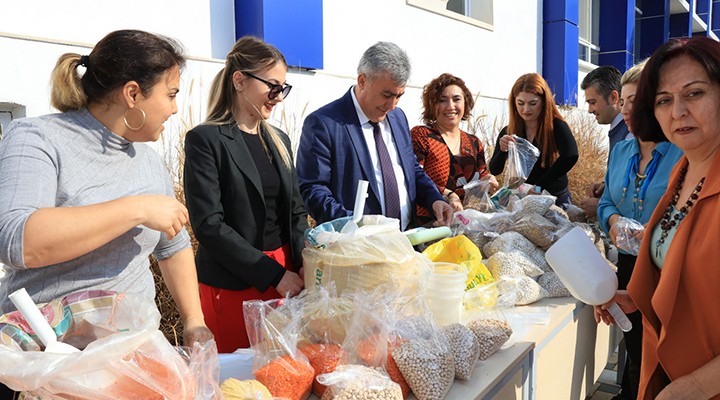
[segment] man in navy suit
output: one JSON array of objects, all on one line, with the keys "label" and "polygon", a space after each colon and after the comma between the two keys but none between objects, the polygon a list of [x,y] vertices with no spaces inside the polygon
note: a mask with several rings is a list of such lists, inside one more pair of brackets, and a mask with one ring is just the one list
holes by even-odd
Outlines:
[{"label": "man in navy suit", "polygon": [[[599,66],[587,74],[580,86],[584,91],[589,113],[594,114],[599,124],[610,124],[610,129],[608,135],[609,142],[608,159],[615,145],[621,141],[633,137],[626,125],[621,114],[620,96],[621,92],[621,80],[622,74],[614,66]],[[582,202],[581,206],[589,217],[596,216],[597,205],[604,190],[604,182],[592,184],[588,191],[589,197]]]},{"label": "man in navy suit", "polygon": [[[620,102],[621,92],[621,82],[622,74],[614,66],[600,66],[589,73],[582,81],[581,87],[584,91],[589,112],[595,115],[599,124],[610,124],[610,129],[608,135],[609,143],[608,160],[615,145],[621,141],[633,137],[626,125],[621,114],[621,106]],[[605,187],[604,181],[592,185],[588,190],[589,197],[582,202],[581,206],[589,217],[597,216],[597,205]],[[632,391],[630,387],[630,373],[639,375],[639,371],[630,371],[631,367],[637,369],[637,365],[626,364],[625,371],[622,378],[621,391],[612,400],[630,399]]]},{"label": "man in navy suit", "polygon": [[364,214],[381,214],[399,219],[401,230],[413,225],[416,203],[434,211],[438,223],[447,225],[451,222],[453,211],[416,160],[413,150],[407,119],[403,111],[396,106],[405,89],[411,69],[407,54],[394,43],[379,42],[366,50],[359,63],[357,83],[342,97],[311,113],[304,121],[297,156],[297,171],[300,190],[308,213],[319,223],[351,215],[354,205],[358,181],[365,180],[369,182],[368,197],[365,204]]}]

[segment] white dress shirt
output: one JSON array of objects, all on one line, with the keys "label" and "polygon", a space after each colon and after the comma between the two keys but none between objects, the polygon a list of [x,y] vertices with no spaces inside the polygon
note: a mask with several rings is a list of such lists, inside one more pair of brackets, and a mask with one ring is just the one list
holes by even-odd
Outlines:
[{"label": "white dress shirt", "polygon": [[[398,186],[398,191],[401,213],[400,227],[403,231],[410,222],[411,215],[409,194],[406,185],[406,181],[403,169],[400,163],[400,158],[394,141],[389,123],[385,119],[378,123],[381,133],[389,154],[391,158]],[[379,199],[384,216],[386,210],[385,206],[383,177],[375,142],[373,128],[368,117],[364,113],[357,100],[353,87],[351,94],[355,108],[369,152],[377,185]]]}]

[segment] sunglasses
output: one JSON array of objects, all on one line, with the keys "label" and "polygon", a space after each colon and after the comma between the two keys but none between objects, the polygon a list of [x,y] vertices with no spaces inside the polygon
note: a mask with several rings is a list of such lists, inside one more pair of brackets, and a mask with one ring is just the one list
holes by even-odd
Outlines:
[{"label": "sunglasses", "polygon": [[287,97],[291,90],[292,86],[288,84],[282,85],[272,83],[247,72],[243,72],[244,74],[261,82],[267,85],[270,90],[268,94],[268,99],[271,100],[275,99],[278,95],[282,93],[283,99]]}]

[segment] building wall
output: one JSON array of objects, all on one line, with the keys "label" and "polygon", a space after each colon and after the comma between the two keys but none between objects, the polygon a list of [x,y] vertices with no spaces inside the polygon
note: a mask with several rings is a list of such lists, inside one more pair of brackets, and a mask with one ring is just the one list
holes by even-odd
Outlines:
[{"label": "building wall", "polygon": [[[540,70],[542,54],[540,50],[542,6],[535,0],[494,1],[494,30],[489,30],[406,4],[405,0],[324,0],[323,5],[323,35],[324,69],[315,71],[291,70],[287,79],[294,87],[283,108],[278,108],[273,118],[292,134],[299,130],[303,117],[313,110],[342,95],[355,82],[357,62],[365,49],[379,40],[395,42],[407,51],[413,64],[413,72],[405,94],[398,105],[406,111],[411,125],[420,123],[422,86],[441,73],[450,72],[464,78],[473,92],[480,96],[475,109],[475,116],[486,115],[485,121],[502,120],[509,88],[519,75]],[[233,0],[165,0],[155,1],[129,0],[111,4],[89,0],[60,0],[56,1],[25,0],[3,4],[3,22],[0,31],[0,105],[17,104],[23,107],[28,117],[53,112],[49,104],[49,76],[57,58],[65,52],[89,53],[93,44],[112,30],[127,28],[142,29],[173,37],[182,42],[191,59],[183,76],[183,96],[179,99],[184,120],[198,123],[203,119],[208,88],[213,77],[222,66],[224,55],[235,41],[232,18],[234,11]],[[182,125],[180,121],[170,121],[169,128]]]}]

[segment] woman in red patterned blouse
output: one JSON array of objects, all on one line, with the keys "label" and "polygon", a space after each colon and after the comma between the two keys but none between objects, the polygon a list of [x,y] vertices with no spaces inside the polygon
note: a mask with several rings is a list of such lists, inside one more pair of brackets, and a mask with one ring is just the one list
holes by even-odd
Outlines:
[{"label": "woman in red patterned blouse", "polygon": [[[484,177],[489,174],[486,164],[484,147],[478,138],[463,131],[459,127],[460,122],[469,118],[474,102],[472,95],[462,79],[444,72],[423,88],[423,125],[415,126],[411,131],[415,155],[427,174],[437,186],[440,193],[447,198],[451,206],[457,211],[462,210],[463,186],[467,183]],[[430,211],[418,205],[417,213],[419,226],[435,220]],[[494,177],[490,174],[491,190],[497,189],[498,184]]]}]

